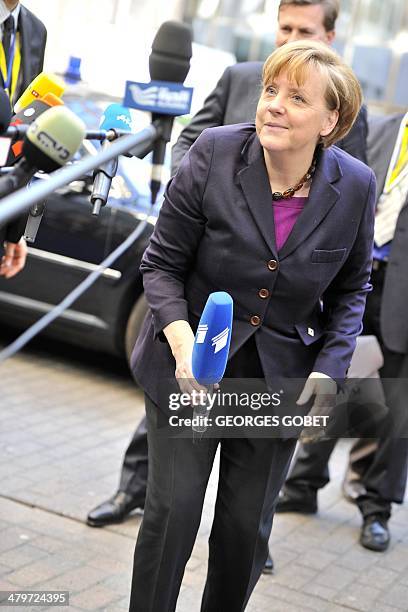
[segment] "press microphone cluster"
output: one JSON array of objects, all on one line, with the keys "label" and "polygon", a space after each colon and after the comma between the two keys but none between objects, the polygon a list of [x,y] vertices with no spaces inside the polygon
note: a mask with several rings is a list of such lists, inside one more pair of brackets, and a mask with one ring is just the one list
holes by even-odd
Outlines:
[{"label": "press microphone cluster", "polygon": [[[100,151],[94,156],[86,157],[60,172],[53,173],[46,181],[38,181],[30,186],[30,190],[19,191],[3,200],[0,209],[0,223],[42,201],[60,187],[97,169],[92,197],[95,214],[106,201],[116,168],[115,158],[120,155],[134,155],[141,158],[153,150],[153,164],[151,186],[153,204],[161,185],[161,173],[164,160],[166,144],[170,139],[174,116],[188,112],[188,110],[163,109],[160,93],[164,92],[164,99],[168,99],[168,94],[175,94],[172,99],[183,97],[188,88],[183,88],[182,84],[189,70],[192,44],[190,26],[175,22],[164,22],[153,41],[149,64],[151,79],[159,79],[163,82],[154,81],[146,86],[158,94],[157,100],[149,110],[152,114],[152,125],[136,133],[130,133],[128,110],[121,107],[122,124],[110,124],[107,112],[99,130],[82,131],[82,137],[93,138],[104,141]],[[23,185],[36,169],[45,170],[47,166],[30,157],[29,149],[34,137],[30,124],[31,118],[35,125],[42,125],[42,117],[51,112],[49,105],[52,100],[58,104],[54,109],[64,109],[60,97],[63,92],[63,85],[51,76],[42,73],[29,87],[15,106],[16,115],[11,120],[16,124],[7,132],[15,140],[25,140],[21,151],[16,152],[24,157],[9,173],[0,179],[0,197]],[[60,133],[57,143],[64,143],[64,139]],[[8,118],[4,118],[3,127],[7,126]],[[133,106],[125,101],[124,106]]]},{"label": "press microphone cluster", "polygon": [[[190,26],[179,22],[169,21],[162,24],[153,40],[151,53],[149,57],[149,71],[152,81],[175,83],[183,83],[189,71],[192,52],[192,38]],[[153,125],[157,128],[157,136],[153,147],[151,185],[151,203],[154,204],[161,187],[166,146],[170,139],[175,115],[164,113],[159,110],[152,112]],[[110,186],[117,169],[117,158],[97,170],[91,200],[94,205],[92,213],[98,215],[101,207],[106,204]],[[107,110],[99,128],[109,130],[118,128],[131,130],[132,124],[128,108],[112,105]],[[104,148],[109,147],[109,143],[105,142]],[[135,108],[143,108],[137,104]],[[125,102],[130,97],[126,95]]]}]

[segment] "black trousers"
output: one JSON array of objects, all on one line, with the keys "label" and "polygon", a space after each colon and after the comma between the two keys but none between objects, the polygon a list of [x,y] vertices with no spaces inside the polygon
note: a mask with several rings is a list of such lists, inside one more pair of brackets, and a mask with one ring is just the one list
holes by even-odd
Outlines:
[{"label": "black trousers", "polygon": [[123,491],[133,496],[142,494],[146,495],[148,468],[148,450],[146,417],[144,415],[135,431],[124,456],[120,478],[119,490]]},{"label": "black trousers", "polygon": [[[406,355],[390,351],[383,343],[380,326],[380,313],[385,269],[381,269],[372,273],[373,290],[368,296],[364,319],[364,334],[374,334],[380,342],[384,357],[384,365],[380,373],[383,383],[386,400],[390,413],[389,427],[384,428],[384,435],[377,440],[377,448],[358,468],[366,493],[356,500],[363,517],[373,514],[380,514],[389,519],[392,502],[402,503],[405,493],[407,479],[408,441],[406,437],[407,426],[408,390],[403,388],[407,386],[408,368],[408,359]],[[337,440],[328,440],[322,442],[299,445],[295,459],[283,490],[291,496],[303,496],[324,486],[329,482],[328,460]],[[395,379],[399,379],[398,384]]]},{"label": "black trousers", "polygon": [[[175,608],[186,564],[191,554],[200,522],[205,493],[218,445],[220,449],[219,483],[213,523],[209,543],[208,572],[200,612],[241,612],[245,607],[262,571],[268,552],[268,544],[277,497],[286,475],[295,446],[295,440],[227,438],[218,439],[204,438],[196,445],[191,439],[167,438],[159,435],[156,425],[159,408],[146,396],[149,461],[147,496],[144,515],[135,550],[130,606],[130,612],[173,612]],[[226,377],[241,377],[244,370],[247,377],[263,377],[253,340],[231,360]]]},{"label": "black trousers", "polygon": [[[134,433],[125,453],[121,471],[119,489],[133,496],[146,495],[148,467],[148,451],[146,415],[141,420]],[[299,446],[297,465],[301,466],[302,461],[310,461],[312,465],[307,469],[310,475],[308,482],[311,487],[315,489],[325,486],[330,481],[328,466],[328,460],[335,444],[335,440],[332,444],[327,445],[326,452],[324,449],[325,443]],[[364,475],[371,464],[377,447],[377,441],[366,439],[357,439],[350,453],[350,458],[346,481],[361,481]]]}]

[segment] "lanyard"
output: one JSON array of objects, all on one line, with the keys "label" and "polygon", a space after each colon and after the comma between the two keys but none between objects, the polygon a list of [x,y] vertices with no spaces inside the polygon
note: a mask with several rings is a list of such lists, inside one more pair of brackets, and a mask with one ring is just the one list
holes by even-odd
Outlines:
[{"label": "lanyard", "polygon": [[3,86],[8,92],[11,99],[13,98],[17,85],[19,72],[20,72],[21,61],[21,57],[19,33],[15,32],[10,43],[10,51],[8,65],[6,65],[6,59],[4,49],[2,43],[0,46],[0,70],[1,82]]}]

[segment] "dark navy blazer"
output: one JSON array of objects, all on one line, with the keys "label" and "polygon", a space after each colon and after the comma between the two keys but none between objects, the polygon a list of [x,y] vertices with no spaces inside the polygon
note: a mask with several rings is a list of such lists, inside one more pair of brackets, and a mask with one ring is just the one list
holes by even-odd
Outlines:
[{"label": "dark navy blazer", "polygon": [[[176,175],[169,183],[158,221],[141,265],[145,292],[150,308],[134,350],[132,361],[133,373],[143,389],[157,402],[160,380],[174,375],[175,363],[161,330],[176,319],[189,320],[195,329],[209,293],[221,290],[229,292],[234,299],[234,319],[230,356],[234,353],[254,334],[266,380],[282,377],[305,377],[315,370],[340,380],[345,376],[360,331],[371,269],[375,197],[375,176],[367,166],[336,147],[320,151],[308,200],[282,249],[278,253],[275,242],[271,191],[261,146],[252,123],[206,129],[186,155]],[[269,297],[260,297],[260,289],[269,290]]]}]

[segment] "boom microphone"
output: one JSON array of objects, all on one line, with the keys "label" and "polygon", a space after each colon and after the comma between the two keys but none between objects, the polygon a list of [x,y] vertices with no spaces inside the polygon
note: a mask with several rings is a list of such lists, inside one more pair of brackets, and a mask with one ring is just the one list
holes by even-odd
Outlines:
[{"label": "boom microphone", "polygon": [[47,93],[52,93],[59,97],[62,95],[65,90],[65,86],[62,80],[54,75],[42,72],[33,80],[14,105],[14,112],[18,113],[29,105],[34,101],[43,98]]},{"label": "boom microphone", "polygon": [[[101,207],[105,205],[107,201],[112,181],[117,172],[118,164],[118,158],[115,158],[94,171],[94,183],[90,199],[93,206],[92,215],[98,215]],[[118,134],[124,131],[131,132],[132,126],[132,121],[129,109],[119,104],[110,104],[101,119],[100,130],[112,131]],[[105,140],[102,146],[104,150],[110,146],[110,141]]]},{"label": "boom microphone", "polygon": [[[167,21],[160,26],[152,44],[152,49],[149,59],[149,72],[152,80],[183,83],[189,70],[192,53],[192,37],[191,28],[186,24],[174,21]],[[161,186],[162,174],[166,145],[170,140],[174,116],[153,113],[152,120],[160,120],[161,136],[156,141],[153,151],[151,183],[151,200],[154,205]]]},{"label": "boom microphone", "polygon": [[36,121],[29,126],[23,145],[23,157],[16,165],[12,172],[0,179],[0,198],[28,183],[35,173],[39,170],[49,173],[60,168],[70,160],[77,151],[83,140],[86,129],[84,124],[74,113],[63,106],[56,106],[48,110],[38,117]]},{"label": "boom microphone", "polygon": [[[215,292],[210,294],[200,319],[195,338],[192,357],[192,372],[195,379],[201,384],[208,387],[220,382],[225,372],[228,358],[232,330],[233,312],[233,300],[227,292]],[[204,417],[207,413],[206,405],[194,406],[193,423],[199,423],[199,418],[194,422],[194,417]],[[205,426],[193,424],[193,430],[200,433],[206,430]]]},{"label": "boom microphone", "polygon": [[165,81],[183,83],[187,75],[190,68],[190,62],[192,54],[192,41],[191,28],[187,25],[183,23],[175,21],[167,21],[161,25],[153,41],[151,53],[149,57],[149,72],[152,80]]}]

